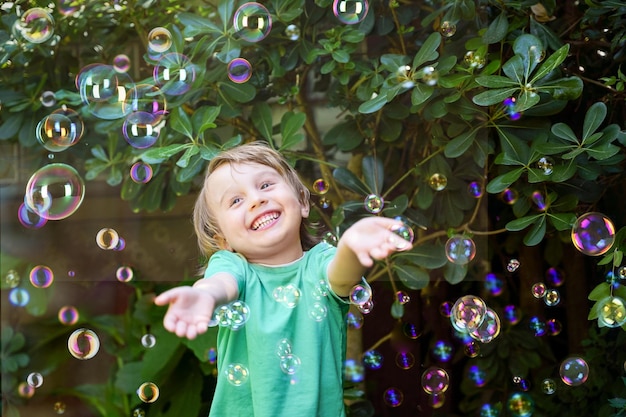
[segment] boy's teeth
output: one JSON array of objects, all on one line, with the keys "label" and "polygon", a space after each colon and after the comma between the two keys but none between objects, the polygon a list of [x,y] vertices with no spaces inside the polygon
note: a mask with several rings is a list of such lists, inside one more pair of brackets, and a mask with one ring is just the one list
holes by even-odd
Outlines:
[{"label": "boy's teeth", "polygon": [[278,213],[273,213],[271,214],[267,214],[256,220],[252,226],[252,229],[255,230],[265,226],[274,220],[278,217]]}]

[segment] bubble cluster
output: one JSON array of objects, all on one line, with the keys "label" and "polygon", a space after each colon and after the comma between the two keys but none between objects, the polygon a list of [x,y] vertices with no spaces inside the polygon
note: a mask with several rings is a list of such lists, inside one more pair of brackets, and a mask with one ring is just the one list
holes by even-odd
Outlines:
[{"label": "bubble cluster", "polygon": [[585,255],[594,256],[604,255],[613,246],[615,235],[615,228],[613,223],[608,217],[601,213],[595,212],[589,212],[577,218],[571,230],[571,238],[575,248]]},{"label": "bubble cluster", "polygon": [[369,4],[367,0],[334,0],[332,6],[333,13],[341,23],[350,25],[359,23],[366,17],[369,8]]},{"label": "bubble cluster", "polygon": [[220,327],[229,328],[235,331],[243,327],[250,317],[250,310],[247,304],[240,300],[235,300],[235,301],[222,305],[215,309],[212,319],[208,326],[220,325]]},{"label": "bubble cluster", "polygon": [[26,10],[13,25],[13,33],[17,38],[21,38],[30,43],[39,44],[43,43],[50,39],[54,33],[55,25],[53,17],[47,10],[37,7]]},{"label": "bubble cluster", "polygon": [[469,335],[474,339],[483,343],[487,343],[491,342],[494,338],[498,336],[500,332],[501,326],[499,317],[495,311],[490,308],[486,308],[482,322],[477,326],[473,328],[469,329]]},{"label": "bubble cluster", "polygon": [[25,194],[25,203],[31,211],[48,220],[60,220],[68,217],[74,213],[80,206],[83,200],[85,191],[83,180],[74,168],[66,164],[58,163],[54,163],[45,166],[37,170],[30,178],[27,184]]},{"label": "bubble cluster", "polygon": [[271,15],[267,8],[261,4],[256,2],[248,2],[239,7],[236,11],[233,18],[233,27],[237,35],[242,39],[253,43],[258,42],[266,38],[270,33],[272,26],[272,20]]},{"label": "bubble cluster", "polygon": [[68,349],[71,355],[77,359],[86,360],[93,358],[98,353],[100,346],[100,341],[96,333],[89,329],[81,328],[74,331],[68,338]]},{"label": "bubble cluster", "polygon": [[442,368],[434,366],[426,369],[423,373],[421,379],[421,384],[424,391],[428,394],[438,394],[447,391],[450,381],[448,373]]},{"label": "bubble cluster", "polygon": [[470,238],[463,235],[454,235],[447,240],[445,246],[445,253],[447,258],[451,263],[459,265],[464,265],[473,260],[476,254],[476,249],[474,241]]},{"label": "bubble cluster", "polygon": [[159,397],[160,392],[158,387],[155,383],[149,382],[143,382],[137,390],[137,394],[140,400],[145,403],[154,403]]},{"label": "bubble cluster", "polygon": [[42,227],[47,223],[47,219],[41,216],[34,211],[29,208],[25,203],[21,203],[18,209],[18,219],[21,225],[29,229],[38,229]]},{"label": "bubble cluster", "polygon": [[559,368],[559,372],[561,379],[566,385],[573,386],[578,386],[584,384],[587,380],[589,376],[589,368],[587,362],[581,357],[573,356],[575,357],[569,357],[563,360]]},{"label": "bubble cluster", "polygon": [[240,84],[249,81],[252,76],[252,66],[249,61],[243,58],[235,58],[229,62],[227,68],[227,73],[228,77],[232,82]]},{"label": "bubble cluster", "polygon": [[365,198],[364,203],[365,208],[368,212],[373,214],[377,214],[381,212],[384,206],[384,202],[383,198],[375,194],[370,194]]},{"label": "bubble cluster", "polygon": [[478,328],[483,323],[487,309],[486,303],[480,297],[472,295],[466,295],[459,298],[452,307],[450,318],[453,327],[459,331],[464,333]]}]

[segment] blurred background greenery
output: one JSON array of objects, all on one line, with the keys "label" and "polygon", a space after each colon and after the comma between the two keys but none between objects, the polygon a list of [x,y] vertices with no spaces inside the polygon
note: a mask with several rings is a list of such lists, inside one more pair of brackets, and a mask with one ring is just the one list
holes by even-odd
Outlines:
[{"label": "blurred background greenery", "polygon": [[[353,306],[348,319],[350,345],[345,375],[346,399],[351,416],[617,416],[626,414],[625,281],[626,217],[624,210],[625,100],[626,8],[621,1],[365,0],[172,1],[18,0],[0,4],[0,174],[2,309],[2,415],[133,416],[207,416],[215,380],[215,331],[191,343],[168,334],[160,324],[164,311],[151,305],[154,294],[176,285],[192,284],[201,263],[190,222],[191,208],[207,162],[220,150],[253,140],[266,140],[294,164],[313,194],[313,215],[329,243],[363,215],[402,216],[414,236],[414,249],[378,263],[366,276],[375,291],[370,305]],[[485,302],[493,316],[469,335],[449,307],[469,294]]]}]

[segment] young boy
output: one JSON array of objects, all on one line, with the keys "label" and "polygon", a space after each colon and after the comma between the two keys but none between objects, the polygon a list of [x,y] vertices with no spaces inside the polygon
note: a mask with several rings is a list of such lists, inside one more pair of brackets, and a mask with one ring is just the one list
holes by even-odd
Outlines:
[{"label": "young boy", "polygon": [[210,413],[211,417],[345,417],[342,384],[342,368],[345,357],[345,317],[349,304],[348,298],[353,287],[361,282],[363,273],[376,260],[385,258],[395,251],[410,249],[411,245],[391,230],[402,222],[383,217],[369,217],[358,221],[343,233],[336,248],[325,243],[316,244],[306,232],[305,221],[309,214],[309,191],[302,183],[294,169],[275,151],[260,142],[254,142],[222,152],[210,161],[203,186],[194,209],[194,225],[201,251],[211,257],[203,277],[191,287],[179,287],[164,292],[154,300],[157,305],[170,305],[163,321],[165,328],[181,337],[192,339],[204,332],[212,322],[214,311],[218,309],[220,325],[218,333],[218,379]]}]

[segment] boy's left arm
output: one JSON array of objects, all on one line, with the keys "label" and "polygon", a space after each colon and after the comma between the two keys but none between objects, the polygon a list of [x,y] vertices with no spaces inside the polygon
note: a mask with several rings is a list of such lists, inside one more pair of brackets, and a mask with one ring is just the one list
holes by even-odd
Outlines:
[{"label": "boy's left arm", "polygon": [[328,268],[328,276],[331,287],[336,294],[343,297],[348,296],[353,286],[359,282],[365,271],[373,265],[374,261],[383,259],[397,251],[405,251],[411,249],[412,245],[391,230],[404,225],[401,221],[383,217],[368,217],[358,221],[344,232],[337,244],[337,251]]}]

